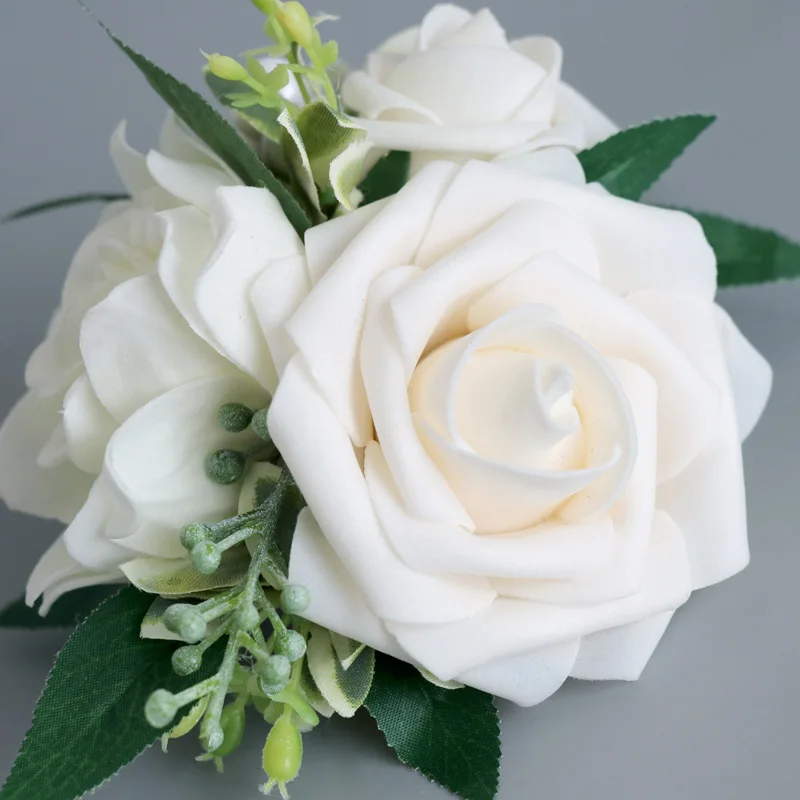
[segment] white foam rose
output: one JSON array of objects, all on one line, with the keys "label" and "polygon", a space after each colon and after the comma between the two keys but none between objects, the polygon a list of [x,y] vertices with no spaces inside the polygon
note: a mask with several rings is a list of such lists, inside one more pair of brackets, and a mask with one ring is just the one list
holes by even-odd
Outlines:
[{"label": "white foam rose", "polygon": [[28,602],[43,594],[43,613],[64,591],[117,579],[141,558],[186,560],[178,538],[182,525],[197,519],[216,521],[236,512],[238,488],[214,484],[204,475],[204,459],[218,448],[246,446],[247,433],[233,437],[215,423],[220,405],[235,400],[258,407],[275,387],[276,373],[248,296],[251,285],[266,265],[301,252],[301,243],[269,191],[244,187],[234,173],[171,114],[163,127],[159,149],[142,156],[126,144],[124,123],[111,140],[111,154],[132,200],[111,206],[77,252],[67,276],[60,305],[45,339],[31,357],[26,371],[27,392],[0,429],[0,495],[12,509],[60,520],[69,526],[36,567],[28,586]]},{"label": "white foam rose", "polygon": [[421,25],[397,34],[368,56],[365,70],[351,73],[343,84],[342,95],[345,107],[355,114],[377,147],[414,152],[413,171],[434,157],[465,161],[469,158],[518,157],[525,155],[533,169],[549,169],[550,160],[567,161],[570,152],[587,148],[615,133],[618,128],[561,78],[562,49],[554,39],[535,35],[509,42],[502,27],[488,8],[474,14],[453,4],[436,5],[424,18]]},{"label": "white foam rose", "polygon": [[282,377],[269,414],[270,431],[307,500],[295,533],[289,578],[311,589],[311,620],[418,665],[444,680],[459,681],[526,705],[542,701],[569,676],[590,679],[637,679],[675,611],[695,590],[734,575],[749,561],[740,441],[753,428],[767,400],[771,369],[715,303],[715,256],[692,217],[615,198],[596,186],[575,186],[473,161],[463,167],[442,162],[429,165],[395,197],[308,231],[305,280],[313,290],[270,316],[271,340]]}]

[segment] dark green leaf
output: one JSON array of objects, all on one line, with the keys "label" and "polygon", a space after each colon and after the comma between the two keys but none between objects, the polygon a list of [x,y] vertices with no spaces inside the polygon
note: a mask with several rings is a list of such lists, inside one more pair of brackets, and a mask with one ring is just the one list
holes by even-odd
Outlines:
[{"label": "dark green leaf", "polygon": [[164,641],[139,639],[140,624],[152,601],[152,597],[128,586],[105,602],[80,624],[58,656],[36,708],[33,722],[10,774],[0,793],[1,800],[75,800],[103,783],[153,743],[159,734],[145,722],[143,710],[147,697],[156,688],[178,691],[189,683],[209,677],[219,667],[220,649],[207,655],[201,673],[181,679],[174,675],[169,661],[175,645]]},{"label": "dark green leaf", "polygon": [[469,688],[454,690],[440,688],[425,680],[414,668],[383,655],[378,655],[373,684],[365,705],[401,761],[417,769],[430,778],[466,800],[492,800],[497,793],[501,752],[498,715],[490,695]]},{"label": "dark green leaf", "polygon": [[241,82],[227,81],[218,77],[206,69],[204,73],[206,82],[218,101],[227,107],[234,109],[238,116],[245,121],[259,133],[275,141],[279,140],[283,130],[277,121],[282,109],[277,106],[273,108],[266,108],[260,105],[254,105],[246,109],[234,108],[232,95],[240,94],[244,97],[250,97],[254,95],[252,88]]},{"label": "dark green leaf", "polygon": [[743,224],[720,216],[681,209],[694,216],[701,223],[705,234],[716,254],[718,265],[718,283],[719,287],[754,284],[800,277],[800,245],[773,231]]},{"label": "dark green leaf", "polygon": [[372,168],[358,187],[364,196],[362,206],[385,198],[395,194],[400,191],[408,180],[409,176],[411,160],[411,153],[403,151],[392,151],[380,159]]},{"label": "dark green leaf", "polygon": [[298,202],[283,184],[277,179],[235,129],[199,94],[125,44],[101,22],[99,23],[111,38],[139,69],[152,87],[167,103],[189,128],[232,168],[246,184],[267,189],[276,197],[287,217],[301,236],[310,225],[310,221]]},{"label": "dark green leaf", "polygon": [[123,194],[101,193],[85,193],[56,199],[28,206],[17,210],[0,219],[0,224],[21,219],[31,216],[71,206],[97,202],[107,203],[129,199],[129,195]]},{"label": "dark green leaf", "polygon": [[40,616],[38,609],[40,604],[38,603],[32,608],[27,606],[23,598],[21,598],[0,611],[0,627],[32,629],[59,627],[71,627],[84,619],[104,600],[119,590],[119,585],[101,585],[74,590],[58,599],[45,617]]},{"label": "dark green leaf", "polygon": [[688,115],[670,119],[658,120],[620,132],[592,148],[579,153],[579,158],[589,182],[599,182],[614,195],[632,200],[639,200],[642,196],[700,134],[714,122],[717,117],[702,115]]}]

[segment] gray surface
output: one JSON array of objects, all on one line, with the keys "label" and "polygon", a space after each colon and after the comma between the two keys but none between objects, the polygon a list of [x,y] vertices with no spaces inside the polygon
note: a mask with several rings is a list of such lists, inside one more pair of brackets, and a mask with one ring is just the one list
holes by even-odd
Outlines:
[{"label": "gray surface", "polygon": [[[698,593],[678,615],[639,684],[570,684],[536,710],[503,709],[504,761],[500,797],[615,800],[795,799],[800,793],[800,694],[798,690],[800,579],[800,493],[797,488],[800,435],[796,399],[800,394],[800,284],[724,292],[722,300],[754,343],[771,359],[776,371],[775,393],[765,418],[745,448],[753,563],[745,573],[721,586]],[[550,33],[566,45],[566,75],[622,124],[689,111],[716,111],[722,120],[659,187],[658,199],[717,210],[776,227],[800,240],[796,187],[800,176],[797,156],[800,5],[794,0],[496,0],[494,8],[512,34]],[[3,0],[0,11],[0,215],[19,205],[75,191],[118,188],[105,153],[108,134],[123,115],[129,118],[134,143],[152,144],[163,107],[135,72],[73,3],[62,0]],[[73,210],[0,228],[0,413],[21,393],[24,360],[41,337],[71,253],[93,221],[94,210]],[[123,37],[181,76],[197,81],[198,48],[233,53],[260,41],[248,0],[93,0],[94,7]],[[436,798],[448,796],[392,761],[366,718],[325,727],[307,739],[306,764],[291,793],[296,800]],[[97,795],[102,798],[257,798],[260,734],[251,733],[222,780],[192,760],[194,747],[177,743],[170,759],[151,751]],[[1,633],[0,647],[0,774],[9,769],[62,634]],[[359,63],[368,44],[420,17],[425,1],[331,0],[310,5],[344,15],[335,33],[351,63]],[[0,603],[15,597],[39,554],[58,531],[54,526],[1,511]]]}]

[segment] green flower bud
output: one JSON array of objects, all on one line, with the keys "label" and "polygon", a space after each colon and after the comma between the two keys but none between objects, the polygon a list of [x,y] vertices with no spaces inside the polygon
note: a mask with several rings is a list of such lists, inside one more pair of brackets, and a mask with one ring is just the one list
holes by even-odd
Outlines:
[{"label": "green flower bud", "polygon": [[246,80],[250,77],[247,71],[238,61],[230,57],[216,53],[207,56],[210,71],[216,76],[227,81],[241,81]]},{"label": "green flower bud", "polygon": [[221,551],[213,542],[203,541],[196,545],[191,552],[191,559],[194,566],[199,572],[206,575],[213,574],[220,565],[222,557]]},{"label": "green flower bud", "polygon": [[284,611],[289,614],[301,614],[306,611],[310,603],[310,595],[308,590],[305,586],[289,584],[282,590],[280,603]]},{"label": "green flower bud", "polygon": [[252,429],[259,437],[265,441],[271,441],[271,438],[268,429],[267,421],[269,406],[268,406],[255,412],[251,424]]},{"label": "green flower bud", "polygon": [[219,723],[210,722],[204,726],[200,739],[202,747],[209,753],[213,753],[223,745],[224,741],[224,731]]},{"label": "green flower bud", "polygon": [[226,431],[232,433],[239,433],[245,431],[251,423],[254,412],[246,406],[240,403],[231,402],[224,405],[220,408],[218,415],[218,424]]},{"label": "green flower bud", "polygon": [[276,636],[275,643],[275,653],[286,657],[290,662],[294,662],[302,658],[306,651],[306,642],[304,638],[300,633],[288,629],[286,632]]},{"label": "green flower bud", "polygon": [[264,13],[270,15],[274,13],[275,7],[275,0],[252,0],[253,5]]},{"label": "green flower bud", "polygon": [[291,676],[291,664],[288,658],[282,655],[273,655],[266,661],[257,663],[257,671],[262,680],[264,685],[271,690],[266,694],[276,694],[284,689]]},{"label": "green flower bud", "polygon": [[280,786],[290,782],[297,776],[301,765],[303,750],[302,738],[299,731],[292,721],[290,714],[285,714],[280,717],[272,728],[267,738],[263,753],[263,768],[269,778]]},{"label": "green flower bud", "polygon": [[233,704],[224,708],[220,717],[220,725],[223,732],[223,743],[213,751],[216,757],[224,757],[230,755],[241,743],[244,733],[246,717],[244,707],[238,704]]},{"label": "green flower bud", "polygon": [[198,544],[204,541],[210,537],[212,532],[210,527],[201,523],[191,523],[183,528],[180,538],[182,546],[190,551]]},{"label": "green flower bud", "polygon": [[237,451],[229,449],[221,449],[209,456],[206,465],[206,473],[209,478],[216,483],[227,485],[235,483],[243,477],[246,464],[245,457]]},{"label": "green flower bud", "polygon": [[178,702],[173,694],[166,690],[160,689],[153,692],[148,699],[145,705],[145,716],[148,723],[153,727],[159,729],[168,726],[174,719],[179,707]]},{"label": "green flower bud", "polygon": [[260,625],[261,620],[259,612],[251,602],[238,607],[235,613],[235,622],[242,630],[249,631],[255,629]]},{"label": "green flower bud", "polygon": [[199,647],[193,646],[185,646],[177,649],[173,654],[171,660],[172,666],[175,673],[181,676],[187,676],[199,670],[202,665],[203,652]]},{"label": "green flower bud", "polygon": [[280,25],[288,32],[292,39],[302,46],[308,48],[314,42],[314,27],[306,10],[301,3],[294,0],[278,4],[275,11],[275,16]]},{"label": "green flower bud", "polygon": [[206,635],[207,625],[201,613],[191,605],[185,604],[174,604],[165,611],[162,620],[166,628],[179,636],[185,641],[191,644],[201,641]]}]

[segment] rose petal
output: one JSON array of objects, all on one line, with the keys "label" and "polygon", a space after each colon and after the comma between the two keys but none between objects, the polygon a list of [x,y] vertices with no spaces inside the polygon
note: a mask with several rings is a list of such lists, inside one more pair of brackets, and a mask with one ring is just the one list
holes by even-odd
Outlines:
[{"label": "rose petal", "polygon": [[[657,382],[659,394],[659,478],[664,480],[676,475],[687,466],[706,444],[716,419],[721,400],[719,388],[688,358],[686,349],[681,347],[636,306],[637,293],[624,300],[559,257],[548,254],[520,267],[478,299],[469,309],[468,322],[470,330],[478,330],[523,303],[544,303],[556,309],[564,316],[566,326],[589,342],[607,357],[618,357],[638,364],[649,372]],[[684,305],[694,302],[692,297],[680,292],[677,302]]]},{"label": "rose petal", "polygon": [[[418,30],[418,42],[415,49],[422,51],[441,45],[452,37],[465,29],[477,15],[473,15],[467,10],[449,3],[435,5],[425,16]],[[489,20],[483,19],[483,26],[487,25]],[[492,16],[496,26],[499,27]],[[491,12],[486,11],[491,17]]]},{"label": "rose petal", "polygon": [[47,518],[54,518],[66,523],[74,517],[87,497],[93,479],[67,461],[52,469],[43,469],[37,463],[38,455],[60,421],[59,413],[61,406],[61,397],[42,398],[36,392],[28,392],[13,408],[0,429],[0,496],[10,509]]},{"label": "rose petal", "polygon": [[156,275],[137,277],[120,285],[85,315],[81,329],[81,349],[88,377],[101,403],[118,422],[122,422],[139,408],[168,390],[197,379],[236,373],[235,367],[220,356],[193,332],[171,304]]},{"label": "rose petal", "polygon": [[516,172],[523,171],[533,176],[565,181],[577,185],[585,185],[586,181],[583,169],[576,155],[570,148],[562,146],[539,147],[522,152],[514,151],[500,155],[494,159],[493,163]]},{"label": "rose petal", "polygon": [[719,335],[719,317],[714,304],[695,298],[688,298],[681,293],[663,291],[635,292],[628,301],[670,335],[687,356],[715,382],[722,396],[722,403],[714,423],[710,426],[708,443],[684,471],[659,487],[657,505],[672,515],[684,535],[692,569],[693,588],[698,589],[726,579],[745,567],[749,560],[743,467],[736,410],[725,355]]},{"label": "rose petal", "polygon": [[153,179],[148,169],[145,156],[138,152],[127,143],[127,121],[123,120],[119,124],[112,135],[109,146],[111,159],[120,178],[125,188],[134,198],[156,188],[156,183]]},{"label": "rose petal", "polygon": [[411,657],[443,680],[448,680],[485,664],[584,636],[609,628],[622,626],[679,607],[688,597],[691,589],[687,555],[679,529],[665,513],[657,512],[647,560],[646,576],[641,591],[634,595],[607,603],[570,607],[499,598],[483,611],[461,621],[443,625],[410,625],[387,621],[387,628]]},{"label": "rose petal", "polygon": [[173,160],[199,164],[218,169],[236,182],[239,182],[230,166],[208,146],[194,135],[185,123],[173,111],[168,111],[160,132],[159,149],[164,156]]},{"label": "rose petal", "polygon": [[309,277],[313,285],[319,282],[356,236],[378,216],[389,201],[388,199],[369,204],[350,213],[335,218],[323,224],[312,227],[305,233],[305,252],[308,264]]},{"label": "rose petal", "polygon": [[667,611],[635,623],[599,632],[583,638],[570,676],[581,680],[615,680],[634,681],[638,680],[665,632],[673,616],[674,611]]},{"label": "rose petal", "polygon": [[[286,331],[286,324],[307,296],[311,289],[306,260],[301,256],[294,256],[277,261],[268,266],[256,281],[251,291],[251,300],[278,375],[282,374],[286,366],[296,352],[294,344]],[[273,394],[277,386],[277,381],[266,386]]]},{"label": "rose petal", "polygon": [[743,442],[750,434],[762,415],[770,395],[772,386],[772,369],[766,360],[743,335],[731,318],[720,306],[715,308],[724,353],[730,377],[736,409],[740,438]]},{"label": "rose petal", "polygon": [[376,436],[381,442],[381,449],[390,466],[394,481],[411,515],[424,519],[452,523],[473,531],[474,524],[423,446],[417,434],[408,399],[408,383],[402,361],[397,350],[396,341],[388,319],[388,304],[396,290],[420,274],[414,267],[397,267],[376,278],[370,289],[366,318],[361,343],[360,366]]},{"label": "rose petal", "polygon": [[362,593],[349,574],[342,562],[328,543],[309,509],[305,507],[299,514],[293,539],[289,570],[289,582],[310,588],[310,605],[304,613],[305,618],[324,627],[400,659],[407,660],[407,656],[388,633],[379,618],[370,610]]},{"label": "rose petal", "polygon": [[530,529],[503,535],[478,536],[457,525],[438,524],[419,519],[409,514],[398,492],[380,445],[374,442],[366,448],[365,474],[370,495],[382,528],[397,552],[412,569],[430,573],[447,573],[523,579],[563,579],[589,573],[606,563],[615,552],[616,540],[613,523],[607,516],[584,524],[567,524],[560,521],[546,523]]},{"label": "rose petal", "polygon": [[393,267],[411,263],[439,196],[449,181],[455,168],[449,164],[439,163],[428,168],[390,200],[328,270],[287,326],[290,335],[324,397],[346,428],[356,446],[365,446],[372,436],[372,426],[362,379],[358,367],[358,352],[369,286],[383,272]]},{"label": "rose petal", "polygon": [[576,639],[482,665],[459,675],[458,681],[490,694],[509,700],[524,708],[539,704],[556,692],[569,676],[578,652],[580,640]]},{"label": "rose petal", "polygon": [[[425,351],[467,332],[467,314],[471,303],[482,293],[537,255],[553,252],[592,275],[597,274],[597,260],[593,243],[587,232],[572,216],[556,206],[545,202],[521,203],[499,216],[473,229],[462,228],[454,219],[446,233],[439,220],[442,204],[438,207],[427,236],[415,260],[416,265],[427,269],[420,278],[399,291],[392,300],[393,319],[409,375]],[[436,228],[441,238],[432,238],[429,231]],[[492,168],[492,174],[506,171]]]},{"label": "rose petal", "polygon": [[[436,113],[417,101],[379,82],[365,73],[357,71],[347,75],[342,88],[342,100],[345,106],[358,113],[358,124],[367,129],[367,122],[383,119],[383,124],[375,127],[379,129],[403,123],[410,124],[421,122],[428,124],[441,125],[442,121]],[[382,141],[376,140],[368,134],[368,138],[373,139],[378,147],[385,147]]]},{"label": "rose petal", "polygon": [[[474,160],[462,168],[440,202],[415,263],[428,265],[459,245],[524,200],[539,200],[559,207],[585,227],[588,238],[593,242],[599,259],[602,282],[611,290],[621,295],[640,289],[661,288],[679,289],[712,300],[716,290],[716,260],[698,222],[686,213],[651,207],[564,183],[498,169],[493,165]],[[502,246],[515,246],[512,238]]]},{"label": "rose petal", "polygon": [[555,125],[567,123],[574,124],[584,132],[584,140],[579,149],[589,148],[617,133],[619,129],[611,120],[570,85],[562,81],[558,87],[555,113],[553,121]]},{"label": "rose petal", "polygon": [[636,430],[638,455],[635,466],[621,498],[610,510],[611,520],[607,557],[593,572],[580,574],[570,580],[525,581],[521,580],[492,580],[499,595],[562,605],[579,605],[606,602],[634,594],[641,588],[649,541],[653,530],[657,475],[657,387],[651,376],[641,368],[619,359],[609,359],[610,364],[621,383],[632,408]]},{"label": "rose petal", "polygon": [[563,60],[563,52],[559,42],[549,37],[534,36],[515,41],[511,45],[513,50],[542,67],[545,72],[545,76],[515,113],[513,119],[517,121],[526,121],[545,122],[549,126],[552,122],[558,90]]},{"label": "rose petal", "polygon": [[[346,431],[315,387],[296,356],[285,371],[269,411],[269,428],[272,438],[292,472],[311,510],[329,542],[363,592],[370,608],[382,618],[421,622],[460,619],[486,606],[494,596],[484,579],[473,577],[423,575],[408,568],[392,549],[381,530],[371,503],[364,478]],[[307,458],[310,451],[315,453],[314,459]],[[303,426],[297,426],[297,419],[303,420]]]},{"label": "rose petal", "polygon": [[231,187],[218,190],[212,213],[212,222],[217,235],[218,245],[198,276],[195,288],[195,301],[200,316],[224,355],[265,386],[275,384],[276,373],[250,300],[250,292],[255,281],[267,266],[280,259],[302,254],[302,244],[274,196],[265,189],[245,187]]}]

